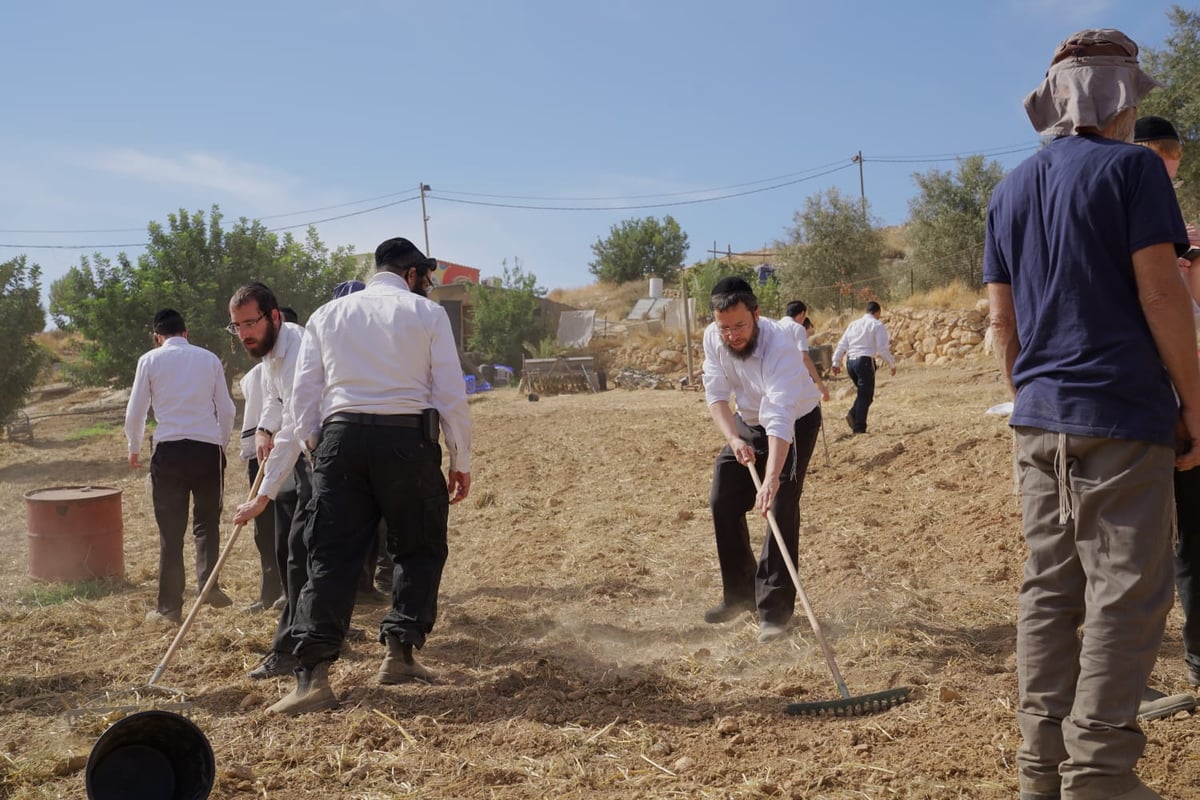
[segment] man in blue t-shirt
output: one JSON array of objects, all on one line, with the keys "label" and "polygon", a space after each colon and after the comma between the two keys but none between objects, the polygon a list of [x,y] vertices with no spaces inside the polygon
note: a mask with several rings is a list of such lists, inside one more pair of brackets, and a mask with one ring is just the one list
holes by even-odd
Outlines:
[{"label": "man in blue t-shirt", "polygon": [[[1188,469],[1200,462],[1200,386],[1189,298],[1176,268],[1176,254],[1187,247],[1187,235],[1163,164],[1150,151],[1129,144],[1138,101],[1156,84],[1137,65],[1137,45],[1117,30],[1086,30],[1061,42],[1043,83],[1024,102],[1037,132],[1057,138],[1014,170],[994,191],[988,213],[984,268],[997,354],[1015,397],[1012,417],[1025,538],[1030,551],[1019,599],[1017,642],[1019,696],[1017,716],[1024,740],[1016,755],[1022,800],[1111,798],[1115,800],[1150,800],[1158,797],[1132,771],[1146,744],[1135,717],[1160,644],[1171,597],[1172,468]],[[1176,457],[1176,423],[1182,430],[1181,455]]]}]

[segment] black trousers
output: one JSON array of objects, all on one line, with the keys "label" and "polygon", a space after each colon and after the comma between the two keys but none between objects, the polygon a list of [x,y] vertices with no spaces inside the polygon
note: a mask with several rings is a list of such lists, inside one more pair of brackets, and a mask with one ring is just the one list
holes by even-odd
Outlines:
[{"label": "black trousers", "polygon": [[280,653],[293,653],[296,646],[293,630],[300,591],[308,580],[309,556],[304,536],[312,494],[311,471],[306,459],[302,454],[294,466],[294,487],[278,492],[275,501],[275,543],[277,564],[283,579],[282,592],[286,600],[278,621],[272,649]]},{"label": "black trousers", "polygon": [[1177,535],[1175,555],[1175,570],[1176,586],[1185,620],[1182,630],[1185,660],[1189,667],[1200,671],[1200,467],[1188,471],[1174,471],[1174,481],[1177,527]]},{"label": "black trousers", "polygon": [[[746,514],[754,505],[756,490],[746,467],[738,463],[728,444],[720,453],[715,462],[710,498],[725,604],[736,604],[754,601],[761,621],[786,624],[794,612],[795,588],[769,526],[760,555],[756,559],[751,549]],[[797,563],[800,521],[800,501],[805,476],[821,425],[820,406],[794,423],[794,442],[789,451],[772,509],[793,564]],[[768,438],[762,426],[747,426],[739,416],[736,420],[739,436],[751,444],[756,452],[756,469],[761,479],[768,457]]]},{"label": "black trousers", "polygon": [[297,654],[305,668],[337,658],[354,603],[357,581],[381,517],[387,524],[389,552],[393,560],[392,607],[380,626],[380,641],[389,635],[420,648],[435,623],[440,579],[447,557],[448,488],[441,470],[441,447],[424,439],[421,429],[349,422],[326,422],[315,456],[311,510],[304,533],[310,559],[308,580],[300,594],[293,631],[298,641]]},{"label": "black trousers", "polygon": [[[275,532],[276,531],[274,501],[270,501],[263,512],[254,518],[254,542],[260,557],[260,583],[259,602],[267,608],[282,594],[282,581],[276,553]],[[258,458],[252,458],[246,462],[249,483],[252,488],[259,469]]]},{"label": "black trousers", "polygon": [[192,529],[196,549],[195,564],[198,587],[206,582],[219,557],[220,548],[219,525],[222,508],[223,475],[226,463],[224,452],[218,445],[186,439],[156,443],[151,460],[152,502],[160,540],[159,580],[157,610],[165,615],[181,612],[186,581],[183,554],[183,547],[189,513],[189,502],[192,506]]},{"label": "black trousers", "polygon": [[847,360],[847,373],[856,387],[857,391],[856,399],[850,411],[853,422],[854,433],[865,433],[867,429],[867,418],[869,409],[873,401],[875,390],[875,362],[873,357],[863,356]]}]

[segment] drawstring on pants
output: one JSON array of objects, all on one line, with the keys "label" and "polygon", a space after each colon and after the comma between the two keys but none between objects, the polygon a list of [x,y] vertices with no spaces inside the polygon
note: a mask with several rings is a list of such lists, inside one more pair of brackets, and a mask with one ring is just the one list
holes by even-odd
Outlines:
[{"label": "drawstring on pants", "polygon": [[1073,515],[1073,510],[1070,490],[1066,451],[1067,434],[1059,432],[1054,461],[1054,469],[1058,487],[1059,511],[1059,525],[1065,525]]}]

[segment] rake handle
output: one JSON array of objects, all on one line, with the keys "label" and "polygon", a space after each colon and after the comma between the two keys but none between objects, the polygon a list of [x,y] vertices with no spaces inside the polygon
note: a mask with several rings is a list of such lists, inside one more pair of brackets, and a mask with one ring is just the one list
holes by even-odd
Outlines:
[{"label": "rake handle", "polygon": [[[795,565],[791,557],[779,527],[773,511],[768,509],[767,520],[783,560],[795,587],[797,594],[815,637],[820,646],[839,692],[844,699],[849,699],[851,696],[839,670],[832,650],[825,637],[802,585]],[[754,463],[745,464],[752,477],[756,491],[761,491],[762,484]]]},{"label": "rake handle", "polygon": [[[217,582],[222,568],[246,523],[238,523],[234,528],[228,540],[222,549],[214,566],[191,609],[162,659],[149,680],[147,685],[154,688],[166,670],[190,629],[202,605]],[[257,495],[265,472],[265,460],[260,465],[246,502],[252,502]]]}]

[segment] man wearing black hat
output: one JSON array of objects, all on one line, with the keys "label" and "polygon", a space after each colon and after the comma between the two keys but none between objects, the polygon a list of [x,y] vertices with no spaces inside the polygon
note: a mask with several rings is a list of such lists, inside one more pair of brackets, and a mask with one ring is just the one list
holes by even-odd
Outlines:
[{"label": "man wearing black hat", "polygon": [[[147,415],[152,406],[155,414],[154,449],[150,465],[154,512],[160,535],[159,589],[156,608],[147,614],[147,621],[180,623],[186,579],[182,549],[191,501],[194,505],[193,534],[195,539],[197,583],[202,586],[210,576],[220,553],[219,529],[225,461],[224,448],[234,427],[235,409],[220,360],[211,351],[189,344],[184,319],[176,310],[164,309],[155,314],[152,331],[157,347],[139,358],[124,421],[131,468],[141,468],[140,456]],[[215,585],[207,597],[207,604],[223,608],[233,601]]]},{"label": "man wearing black hat", "polygon": [[[1174,471],[1175,506],[1177,530],[1175,544],[1175,574],[1176,586],[1184,616],[1182,632],[1187,682],[1193,686],[1200,686],[1200,469]],[[1163,117],[1147,116],[1135,121],[1134,142],[1151,149],[1162,159],[1170,178],[1175,179],[1183,154],[1181,139],[1173,125]],[[1193,316],[1196,327],[1200,331],[1200,307],[1195,299],[1200,295],[1200,264],[1193,268],[1191,259],[1180,257],[1179,262],[1180,269],[1193,297]],[[1189,243],[1194,247],[1200,244],[1200,232],[1188,225]]]},{"label": "man wearing black hat", "polygon": [[[806,471],[820,427],[820,392],[809,374],[794,337],[776,321],[760,317],[757,299],[746,280],[731,277],[720,280],[713,289],[710,304],[714,319],[704,332],[703,380],[709,412],[726,443],[715,462],[710,498],[723,591],[721,603],[704,614],[706,623],[726,622],[744,611],[757,611],[760,623],[759,642],[768,642],[784,636],[794,610],[795,588],[778,547],[769,529],[757,560],[751,549],[745,513],[753,508],[763,515],[772,510],[794,565],[798,556],[799,503]],[[761,490],[757,491],[746,466],[751,465],[761,474]],[[736,415],[730,401],[737,402]]]},{"label": "man wearing black hat", "polygon": [[1016,714],[1023,740],[1015,756],[1021,800],[1153,800],[1160,797],[1133,772],[1147,742],[1136,719],[1171,604],[1172,466],[1187,470],[1200,463],[1200,378],[1190,304],[1175,259],[1188,246],[1185,227],[1166,172],[1153,154],[1131,145],[1138,102],[1157,84],[1139,68],[1137,45],[1120,31],[1104,29],[1077,32],[1058,45],[1044,80],[1024,101],[1035,131],[1054,139],[1008,174],[991,195],[982,265],[999,365],[1013,392],[1014,461],[1028,555],[1018,601],[1016,648],[1018,691]]},{"label": "man wearing black hat", "polygon": [[[411,287],[427,289],[436,262],[425,257],[409,240],[397,237],[384,242],[375,250],[376,272],[365,289],[321,306],[308,321],[293,393],[296,435],[314,448],[312,512],[305,530],[310,562],[309,578],[300,595],[293,631],[297,641],[297,688],[267,710],[274,714],[294,715],[333,708],[339,703],[329,683],[329,670],[345,637],[359,573],[381,516],[387,523],[388,548],[395,564],[391,609],[380,625],[380,640],[389,649],[377,676],[382,685],[432,677],[413,657],[434,625],[438,589],[447,554],[448,506],[467,497],[470,486],[470,427],[465,384],[446,311]],[[444,439],[449,459],[448,476],[442,475],[439,431]]]}]

